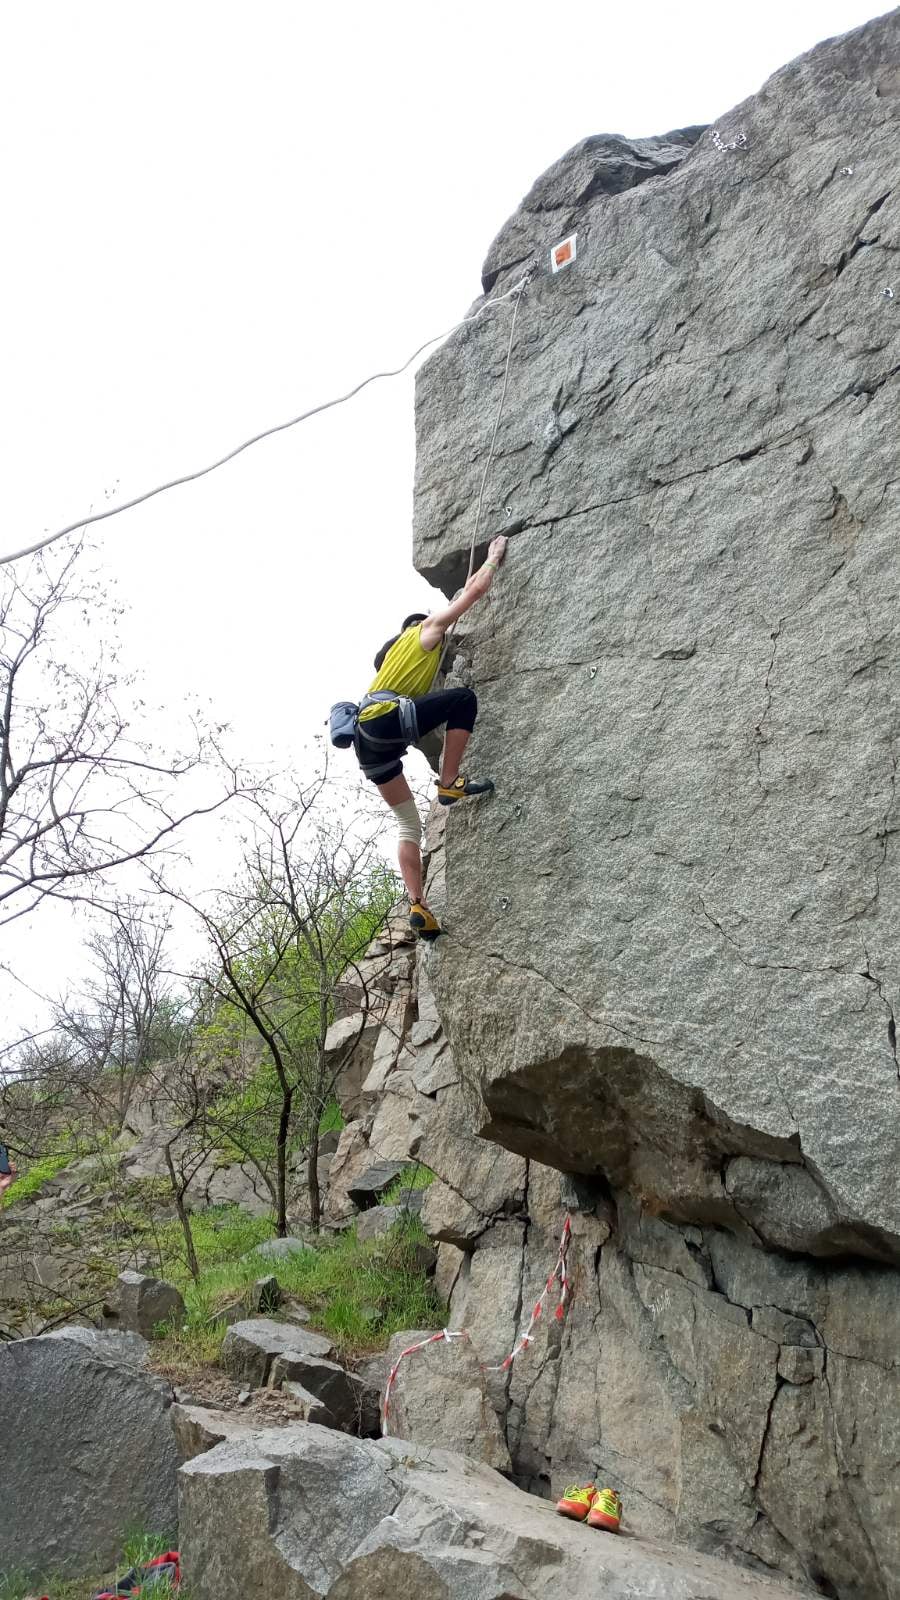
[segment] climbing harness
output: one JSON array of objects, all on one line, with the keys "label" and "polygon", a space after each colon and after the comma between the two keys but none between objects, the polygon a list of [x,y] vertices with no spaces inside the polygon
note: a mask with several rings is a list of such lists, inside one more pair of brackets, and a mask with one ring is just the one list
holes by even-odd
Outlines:
[{"label": "climbing harness", "polygon": [[[418,724],[414,700],[391,691],[374,691],[369,693],[359,702],[340,701],[332,705],[329,716],[329,729],[331,742],[336,748],[345,749],[357,742],[358,723],[361,712],[374,704],[383,703],[398,708],[402,737],[409,743],[417,743],[419,736]],[[365,737],[368,743],[396,746],[399,741],[380,739],[366,731]]]},{"label": "climbing harness", "polygon": [[[530,1346],[534,1338],[534,1329],[543,1312],[543,1307],[555,1284],[559,1283],[558,1302],[554,1314],[557,1321],[564,1321],[568,1304],[571,1297],[567,1261],[571,1235],[571,1217],[567,1212],[562,1230],[556,1263],[545,1284],[543,1291],[534,1305],[527,1325],[516,1341],[513,1348],[503,1361],[495,1365],[478,1364],[483,1373],[497,1373],[506,1371],[521,1353]],[[451,1343],[455,1340],[472,1341],[468,1329],[456,1330],[444,1329],[404,1349],[399,1355],[388,1376],[382,1406],[381,1428],[384,1436],[389,1435],[389,1409],[391,1393],[401,1364],[406,1358],[431,1345],[442,1342]]]},{"label": "climbing harness", "polygon": [[133,508],[165,492],[195,481],[215,471],[261,441],[292,428],[300,423],[352,399],[372,382],[402,375],[423,352],[463,326],[476,322],[485,314],[516,295],[516,305],[528,279],[527,275],[510,289],[486,302],[472,315],[462,319],[441,333],[426,340],[398,367],[371,374],[343,395],[324,402],[288,420],[265,429],[246,440],[209,465],[170,480],[138,495],[127,501],[73,522],[54,533],[14,552],[0,557],[0,566],[36,553],[68,535]]},{"label": "climbing harness", "polygon": [[721,153],[727,153],[746,148],[748,144],[746,132],[742,129],[733,141],[726,143],[722,138],[717,129],[713,128],[711,132],[711,139],[717,151]]}]

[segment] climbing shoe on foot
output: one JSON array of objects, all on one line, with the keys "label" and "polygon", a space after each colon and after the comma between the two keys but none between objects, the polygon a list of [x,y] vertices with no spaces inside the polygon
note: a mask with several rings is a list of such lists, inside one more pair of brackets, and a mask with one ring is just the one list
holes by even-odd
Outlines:
[{"label": "climbing shoe on foot", "polygon": [[427,906],[421,902],[411,902],[409,918],[409,925],[419,937],[428,940],[435,940],[442,931],[436,918]]},{"label": "climbing shoe on foot", "polygon": [[560,1514],[575,1520],[584,1521],[588,1516],[595,1497],[595,1489],[593,1483],[583,1486],[573,1485],[565,1489],[562,1497],[557,1503],[556,1509]]},{"label": "climbing shoe on foot", "polygon": [[495,786],[491,780],[478,782],[459,775],[450,786],[437,785],[438,795],[438,802],[442,805],[447,806],[452,805],[464,798],[493,791]]},{"label": "climbing shoe on foot", "polygon": [[604,1487],[594,1494],[587,1520],[589,1526],[615,1532],[619,1531],[622,1513],[622,1502],[616,1491]]}]

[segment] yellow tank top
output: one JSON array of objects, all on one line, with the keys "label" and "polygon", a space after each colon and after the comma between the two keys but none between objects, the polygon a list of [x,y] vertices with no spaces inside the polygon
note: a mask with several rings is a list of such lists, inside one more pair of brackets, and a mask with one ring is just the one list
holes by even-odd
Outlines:
[{"label": "yellow tank top", "polygon": [[[424,650],[420,638],[421,623],[405,630],[388,652],[377,675],[367,692],[392,691],[409,698],[425,695],[431,687],[439,667],[441,651],[441,641],[430,651]],[[359,721],[370,720],[390,711],[392,707],[388,701],[363,709]]]}]

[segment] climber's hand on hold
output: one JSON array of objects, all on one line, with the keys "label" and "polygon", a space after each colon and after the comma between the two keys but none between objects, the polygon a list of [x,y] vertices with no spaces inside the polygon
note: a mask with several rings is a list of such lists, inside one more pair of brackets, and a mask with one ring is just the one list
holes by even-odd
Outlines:
[{"label": "climber's hand on hold", "polygon": [[421,625],[420,638],[423,649],[427,651],[434,648],[441,640],[449,628],[483,596],[487,593],[506,551],[507,539],[501,535],[491,541],[487,558],[480,568],[470,575],[463,590],[457,594],[449,605],[430,614]]}]

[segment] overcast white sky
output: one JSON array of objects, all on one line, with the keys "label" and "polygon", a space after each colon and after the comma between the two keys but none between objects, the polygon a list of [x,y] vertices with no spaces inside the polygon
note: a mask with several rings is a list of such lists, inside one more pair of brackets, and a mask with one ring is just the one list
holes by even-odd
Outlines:
[{"label": "overcast white sky", "polygon": [[[885,10],[870,0],[649,1],[619,10],[591,1],[448,6],[158,0],[153,4],[48,1],[0,9],[0,199],[3,223],[0,538],[5,551],[100,505],[109,490],[122,498],[205,462],[251,433],[345,389],[372,369],[399,364],[421,341],[457,320],[480,290],[479,269],[490,240],[538,175],[577,139],[601,131],[643,136],[721,117],[794,55]],[[333,699],[363,691],[375,646],[432,593],[410,569],[413,377],[376,385],[355,401],[256,448],[217,474],[109,522],[97,538],[103,566],[129,608],[125,642],[151,702],[178,708],[187,692],[207,699],[247,757],[297,761]],[[60,990],[75,959],[74,934],[41,914],[0,936],[0,958],[29,980]],[[30,1001],[0,974],[0,1043],[34,1015]]]}]

